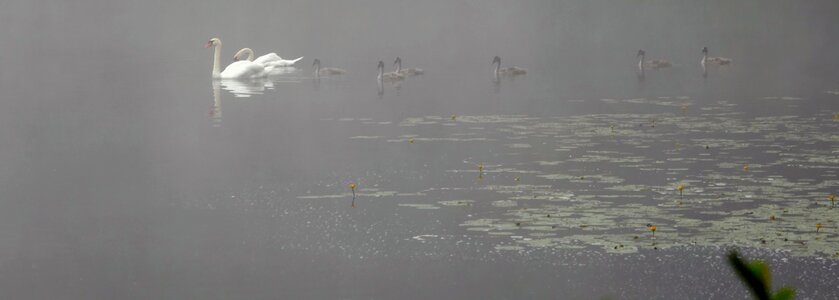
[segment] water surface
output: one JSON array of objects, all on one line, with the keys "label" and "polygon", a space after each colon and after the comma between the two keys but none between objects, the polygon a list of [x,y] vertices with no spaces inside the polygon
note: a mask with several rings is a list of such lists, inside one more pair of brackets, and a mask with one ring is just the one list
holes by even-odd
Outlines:
[{"label": "water surface", "polygon": [[[839,231],[829,194],[839,192],[839,101],[839,64],[834,60],[837,4],[825,1],[794,5],[783,1],[727,3],[535,1],[519,4],[479,1],[416,3],[407,1],[206,3],[200,2],[42,2],[2,3],[0,41],[0,251],[2,294],[9,298],[217,298],[221,299],[332,298],[747,298],[747,293],[724,263],[724,255],[731,246],[772,263],[775,285],[796,285],[802,298],[834,298]],[[262,81],[211,81],[211,51],[200,47],[211,37],[222,38],[224,64],[241,47],[304,59],[295,71]],[[424,68],[427,74],[380,90],[375,80],[376,61],[390,62],[399,55],[407,66]],[[651,58],[670,58],[677,66],[636,77],[634,54],[643,47]],[[494,84],[489,65],[494,54],[505,64],[528,68],[528,75]],[[698,63],[702,45],[735,61],[729,68],[712,68],[704,78]],[[349,75],[313,80],[309,66],[314,58],[349,71]],[[654,238],[645,225],[658,226]],[[349,183],[357,185],[354,204]]]}]

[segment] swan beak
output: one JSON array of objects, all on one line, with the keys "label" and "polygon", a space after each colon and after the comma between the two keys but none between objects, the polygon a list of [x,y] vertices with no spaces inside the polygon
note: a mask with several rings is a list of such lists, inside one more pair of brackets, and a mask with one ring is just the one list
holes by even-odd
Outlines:
[{"label": "swan beak", "polygon": [[212,41],[209,41],[205,46],[205,48],[209,48],[213,46],[213,45]]}]

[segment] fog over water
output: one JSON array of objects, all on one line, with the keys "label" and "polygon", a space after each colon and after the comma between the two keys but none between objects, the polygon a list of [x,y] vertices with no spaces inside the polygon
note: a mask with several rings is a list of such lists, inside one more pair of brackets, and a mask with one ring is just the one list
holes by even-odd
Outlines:
[{"label": "fog over water", "polygon": [[[766,259],[772,266],[775,285],[795,285],[802,299],[836,298],[839,225],[827,195],[839,193],[839,25],[838,1],[576,1],[383,1],[12,1],[0,4],[0,298],[19,299],[365,299],[564,298],[667,299],[748,298],[748,294],[724,262],[725,250],[737,246],[749,257]],[[223,66],[244,46],[259,56],[274,51],[284,58],[305,57],[288,73],[256,81],[212,80],[212,50],[202,47],[213,37],[221,38]],[[376,65],[381,59],[389,72],[397,55],[406,67],[423,68],[426,74],[377,88]],[[637,76],[638,50],[645,49],[648,59],[668,59],[675,66]],[[527,75],[494,81],[491,61],[498,54],[503,65],[527,69]],[[713,56],[732,58],[731,66],[708,68],[705,78],[699,63],[705,45]],[[326,66],[347,69],[346,75],[313,79],[311,65],[316,57]],[[655,239],[644,225],[658,224]],[[681,197],[675,186],[687,185]]]}]

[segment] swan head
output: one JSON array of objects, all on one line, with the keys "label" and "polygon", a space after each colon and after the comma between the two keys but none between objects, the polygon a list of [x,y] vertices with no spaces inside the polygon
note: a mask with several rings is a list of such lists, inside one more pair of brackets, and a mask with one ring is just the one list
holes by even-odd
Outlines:
[{"label": "swan head", "polygon": [[500,62],[501,60],[499,56],[495,56],[493,59],[492,64],[496,64],[496,63],[500,65]]},{"label": "swan head", "polygon": [[703,54],[707,55],[708,53],[708,49],[707,47],[703,47],[701,51],[702,51]]},{"label": "swan head", "polygon": [[205,48],[208,48],[215,47],[221,44],[220,39],[216,38],[212,38],[206,43]]},{"label": "swan head", "polygon": [[253,60],[253,53],[252,49],[248,48],[244,48],[240,50],[233,56],[233,61],[246,60],[250,61]]},{"label": "swan head", "polygon": [[379,61],[377,67],[377,69],[382,69],[383,71],[384,67],[384,63],[383,61]]},{"label": "swan head", "polygon": [[400,64],[401,64],[402,61],[400,57],[396,57],[396,58],[393,64],[395,65]]},{"label": "swan head", "polygon": [[645,55],[645,51],[643,50],[639,50],[637,54],[637,57],[644,57]]},{"label": "swan head", "polygon": [[315,67],[315,66],[319,66],[320,64],[320,63],[319,59],[315,58],[317,59],[314,59],[312,66]]}]

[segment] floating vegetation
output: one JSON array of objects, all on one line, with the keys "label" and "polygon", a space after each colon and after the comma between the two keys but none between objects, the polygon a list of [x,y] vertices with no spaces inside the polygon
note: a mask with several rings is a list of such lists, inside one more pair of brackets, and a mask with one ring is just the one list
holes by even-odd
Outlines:
[{"label": "floating vegetation", "polygon": [[510,144],[504,145],[510,148],[516,148],[521,149],[525,148],[529,148],[533,147],[529,144],[521,143],[518,143],[514,144]]},{"label": "floating vegetation", "polygon": [[[664,106],[664,113],[591,114],[554,117],[535,117],[523,115],[456,116],[450,118],[435,116],[409,118],[384,126],[392,131],[376,131],[377,135],[353,137],[371,143],[423,141],[423,146],[439,146],[442,155],[457,156],[453,161],[466,163],[459,170],[453,167],[424,176],[436,179],[417,182],[433,184],[417,187],[436,202],[419,204],[404,191],[365,191],[358,196],[385,197],[397,207],[430,210],[429,214],[455,214],[461,229],[473,238],[484,238],[498,251],[522,251],[532,248],[574,249],[595,246],[612,253],[630,253],[645,249],[659,250],[682,246],[715,246],[732,245],[780,250],[797,255],[832,255],[839,251],[839,234],[832,231],[838,211],[833,209],[835,198],[832,193],[839,185],[839,122],[824,122],[832,117],[839,120],[839,113],[821,111],[817,117],[790,115],[752,116],[736,111],[737,104],[725,101],[694,103],[688,98],[679,96],[635,99],[601,99],[608,104],[625,105]],[[469,153],[448,152],[453,142],[479,142]],[[300,199],[343,197],[347,195],[302,195]],[[798,101],[802,98],[778,96],[761,100]]]},{"label": "floating vegetation", "polygon": [[496,201],[493,201],[492,204],[493,206],[498,207],[514,207],[518,205],[519,204],[515,201],[509,200],[500,200]]},{"label": "floating vegetation", "polygon": [[446,201],[438,201],[439,204],[445,206],[470,206],[476,201],[472,200],[448,200]]},{"label": "floating vegetation", "polygon": [[405,203],[401,203],[397,205],[403,207],[409,207],[419,209],[438,209],[441,207],[430,204],[415,204]]}]

